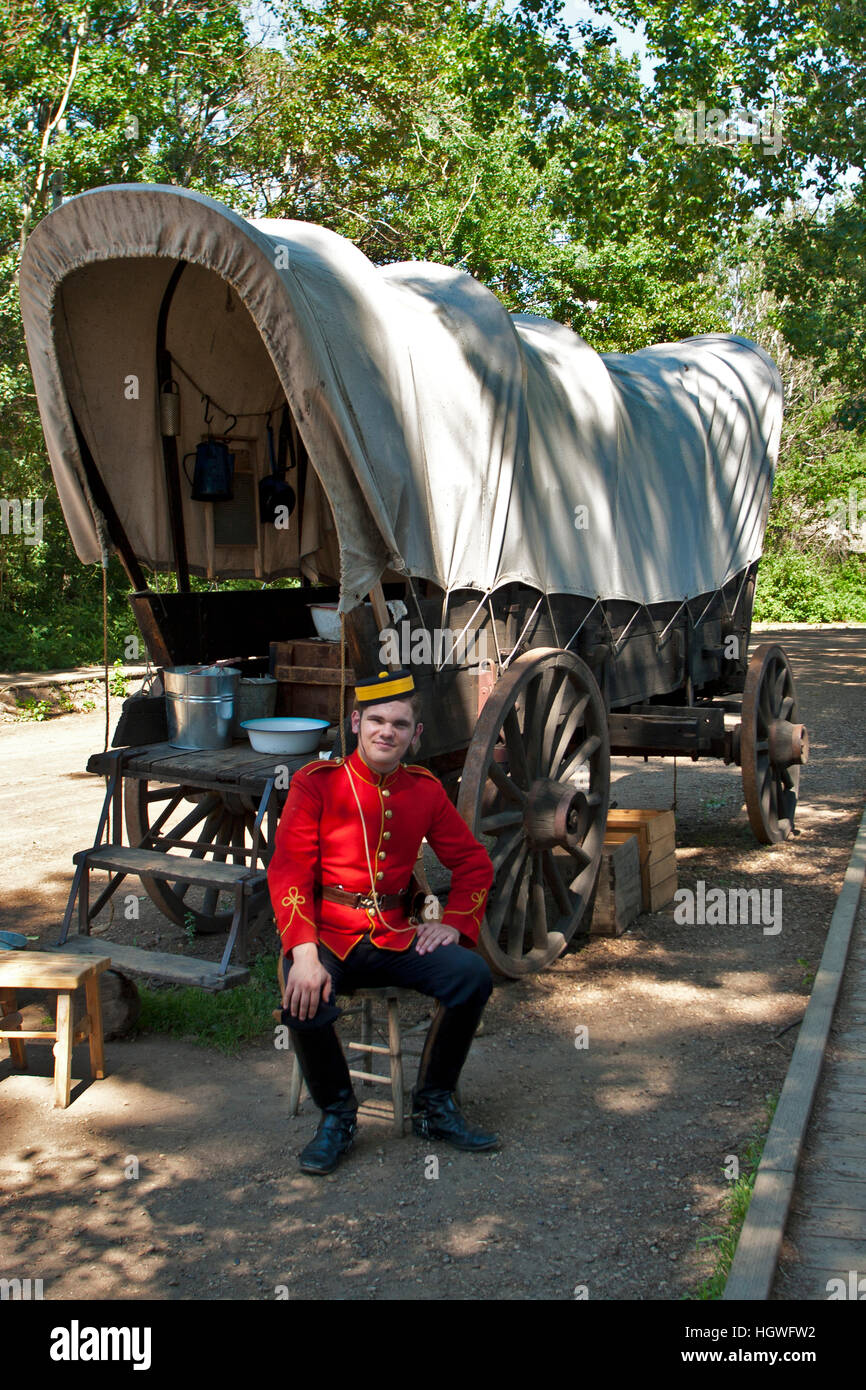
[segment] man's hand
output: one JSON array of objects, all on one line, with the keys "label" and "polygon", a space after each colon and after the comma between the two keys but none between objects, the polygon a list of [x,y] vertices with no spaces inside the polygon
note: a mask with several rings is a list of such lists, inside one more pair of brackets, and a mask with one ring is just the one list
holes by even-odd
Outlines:
[{"label": "man's hand", "polygon": [[457,928],[445,924],[439,920],[422,923],[415,939],[415,946],[418,954],[430,953],[438,947],[445,944],[456,944],[460,938],[460,934]]},{"label": "man's hand", "polygon": [[314,1016],[319,1006],[319,1001],[328,1002],[332,995],[332,984],[330,976],[320,961],[315,943],[305,943],[295,947],[292,954],[292,962],[283,996],[283,1007],[303,1021]]}]

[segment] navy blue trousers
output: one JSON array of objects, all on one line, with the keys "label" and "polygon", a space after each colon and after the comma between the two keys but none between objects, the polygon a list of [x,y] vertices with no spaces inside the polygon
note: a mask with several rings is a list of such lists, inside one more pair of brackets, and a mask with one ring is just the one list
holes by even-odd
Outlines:
[{"label": "navy blue trousers", "polygon": [[[342,1012],[335,1004],[337,994],[350,994],[357,989],[390,986],[412,989],[434,998],[448,1008],[473,1003],[481,1011],[492,990],[492,978],[489,966],[479,954],[458,944],[441,945],[431,952],[419,956],[414,941],[408,949],[401,952],[377,948],[365,937],[342,961],[320,942],[318,949],[320,961],[331,977],[333,992],[328,1003],[321,1000],[314,1016],[303,1021],[285,1009],[281,1015],[284,1025],[299,1031],[317,1029],[334,1023]],[[285,969],[287,975],[290,963],[286,958]]]}]

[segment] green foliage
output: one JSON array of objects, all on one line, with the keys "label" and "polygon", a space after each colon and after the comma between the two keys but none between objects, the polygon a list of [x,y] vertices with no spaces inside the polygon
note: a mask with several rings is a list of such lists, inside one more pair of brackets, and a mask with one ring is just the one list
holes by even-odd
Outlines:
[{"label": "green foliage", "polygon": [[125,698],[127,694],[127,677],[123,674],[122,669],[123,662],[119,657],[114,663],[114,667],[109,679],[109,690],[110,696],[117,698]]},{"label": "green foliage", "polygon": [[697,1299],[712,1301],[722,1297],[743,1225],[747,1214],[764,1145],[778,1102],[778,1096],[767,1096],[764,1120],[746,1145],[739,1177],[729,1185],[723,1200],[726,1218],[722,1229],[700,1239],[698,1243],[716,1247],[716,1266],[692,1297]]},{"label": "green foliage", "polygon": [[18,708],[21,719],[41,722],[50,717],[51,709],[49,703],[44,700],[37,700],[31,697],[18,702]]},{"label": "green foliage", "polygon": [[797,957],[797,964],[803,969],[803,974],[801,983],[803,990],[810,990],[814,982],[816,974],[816,970],[805,957]]},{"label": "green foliage", "polygon": [[777,319],[795,353],[814,358],[823,381],[841,383],[862,405],[866,397],[866,190],[862,182],[854,195],[840,198],[829,214],[821,216],[805,206],[796,215],[781,219],[774,229],[769,245],[767,283],[778,299]]},{"label": "green foliage", "polygon": [[597,346],[623,350],[721,324],[699,275],[712,263],[712,246],[701,225],[681,216],[678,234],[649,208],[652,188],[668,185],[669,156],[646,117],[646,98],[635,65],[611,49],[609,31],[587,20],[570,33],[562,22],[562,3],[520,4],[508,11],[490,0],[475,4],[384,0],[289,0],[286,6],[288,43],[284,61],[271,56],[262,69],[263,84],[278,98],[280,113],[257,152],[269,214],[311,219],[349,237],[376,262],[425,258],[465,268],[495,291],[508,309],[551,316],[574,327]]},{"label": "green foliage", "polygon": [[197,988],[141,989],[142,1010],[137,1026],[138,1033],[163,1033],[217,1049],[226,1055],[236,1055],[242,1043],[261,1037],[273,1029],[272,1013],[276,1002],[276,955],[259,958],[251,968],[250,981],[245,985],[217,993],[209,993]]},{"label": "green foliage", "polygon": [[861,427],[847,428],[840,423],[839,410],[844,398],[834,392],[802,404],[786,420],[783,454],[776,480],[763,557],[759,570],[754,613],[755,621],[782,622],[866,622],[866,434]]},{"label": "green foliage", "polygon": [[[80,565],[69,541],[46,461],[17,302],[16,272],[22,242],[57,197],[112,182],[158,182],[202,190],[247,215],[307,218],[349,237],[376,263],[425,258],[464,268],[489,285],[508,309],[550,316],[570,325],[600,351],[625,351],[735,325],[756,331],[782,365],[795,417],[789,421],[758,593],[759,614],[862,613],[862,561],[822,524],[825,502],[861,485],[858,401],[866,400],[866,270],[863,192],[838,197],[841,172],[863,168],[866,18],[856,4],[781,0],[768,11],[747,0],[615,0],[593,18],[568,27],[558,0],[260,0],[257,8],[279,31],[280,48],[251,43],[241,2],[0,0],[0,496],[46,498],[42,544],[0,535],[0,666],[45,668],[102,661],[101,575]],[[725,109],[775,102],[784,117],[785,143],[777,152],[737,138],[728,145],[677,142],[677,113],[700,102]],[[642,85],[637,62],[618,53],[603,19],[607,10],[628,23],[643,19],[658,65],[653,85]],[[836,450],[819,461],[795,450],[816,385],[845,391],[822,441],[808,421],[803,440]],[[109,576],[109,660],[116,661],[131,627],[123,571],[113,559]],[[841,409],[850,418],[847,475],[839,458]],[[781,211],[811,180],[810,201],[791,216]],[[726,272],[714,275],[720,249],[727,253]],[[758,206],[766,211],[759,225],[747,221]],[[816,198],[835,199],[816,213]]]}]

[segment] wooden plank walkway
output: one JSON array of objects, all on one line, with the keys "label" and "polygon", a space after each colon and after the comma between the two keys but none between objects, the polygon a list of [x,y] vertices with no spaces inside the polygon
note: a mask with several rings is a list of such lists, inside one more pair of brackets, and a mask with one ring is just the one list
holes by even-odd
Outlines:
[{"label": "wooden plank walkway", "polygon": [[833,1294],[838,1298],[866,1298],[866,895],[860,903],[849,954],[845,980],[827,1050],[824,1071],[803,1151],[785,1234],[784,1253],[773,1286],[772,1298],[826,1300]]},{"label": "wooden plank walkway", "polygon": [[[804,1251],[813,1270],[825,1268],[814,1260],[830,1259],[829,1274],[811,1294],[785,1292],[782,1297],[828,1298],[826,1279],[842,1272],[836,1268],[862,1247],[864,1226],[855,1204],[847,1205],[847,1186],[857,1186],[866,1169],[866,1136],[855,1112],[848,1107],[848,1118],[838,1120],[844,1131],[828,1137],[810,1120],[817,1095],[822,1091],[846,1109],[846,1095],[866,1093],[866,1031],[863,1019],[866,995],[861,891],[866,870],[866,814],[865,810],[829,928],[820,966],[758,1170],[754,1190],[723,1296],[725,1300],[766,1300],[770,1294],[808,1131],[819,1155],[816,1168],[834,1184],[845,1183],[844,1190],[817,1196],[820,1208],[831,1206],[849,1234],[841,1237],[827,1235],[821,1251],[814,1242],[822,1237],[810,1234]],[[823,1070],[834,1021],[844,1040],[841,1059],[850,1064],[841,1075],[839,1092],[828,1092],[835,1078]],[[845,1013],[835,1013],[844,979],[846,984]],[[804,1199],[806,1214],[816,1196]],[[855,1265],[845,1264],[845,1278]],[[860,1272],[866,1277],[866,1260]]]}]

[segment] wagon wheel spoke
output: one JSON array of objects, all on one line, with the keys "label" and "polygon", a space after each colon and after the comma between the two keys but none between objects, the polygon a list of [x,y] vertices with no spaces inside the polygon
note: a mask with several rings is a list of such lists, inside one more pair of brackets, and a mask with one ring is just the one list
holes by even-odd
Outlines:
[{"label": "wagon wheel spoke", "polygon": [[551,769],[558,768],[564,757],[572,738],[580,725],[590,697],[586,695],[579,700],[569,712],[557,739],[550,765]]},{"label": "wagon wheel spoke", "polygon": [[171,835],[173,839],[182,839],[186,837],[187,832],[209,816],[215,806],[220,804],[218,797],[212,796],[197,804],[192,812],[191,812],[179,822],[172,826]]},{"label": "wagon wheel spoke", "polygon": [[[156,850],[160,850],[159,837],[196,841],[190,847],[170,850],[179,867],[194,861],[249,863],[244,849],[252,840],[254,816],[238,796],[213,790],[203,791],[185,785],[156,783],[127,778],[124,785],[125,810],[129,843],[133,845],[145,843],[154,835]],[[142,886],[159,909],[169,920],[184,928],[192,926],[196,933],[207,934],[228,931],[234,910],[220,907],[220,890],[177,880],[164,881],[141,875]],[[263,837],[261,853],[266,863],[268,849]]]},{"label": "wagon wheel spoke", "polygon": [[523,815],[520,810],[515,809],[495,813],[484,818],[481,823],[481,833],[485,835],[499,835],[503,830],[523,824]]},{"label": "wagon wheel spoke", "polygon": [[247,827],[245,818],[236,817],[233,823],[231,833],[232,857],[234,863],[242,865],[246,864],[245,844]]},{"label": "wagon wheel spoke", "polygon": [[489,778],[503,795],[515,803],[522,809],[526,805],[527,799],[526,792],[515,783],[507,774],[499,763],[492,761],[489,766],[488,773]]},{"label": "wagon wheel spoke", "polygon": [[[487,835],[495,875],[478,946],[496,972],[513,978],[544,967],[559,956],[585,920],[601,858],[609,791],[609,750],[605,704],[590,669],[571,652],[537,648],[512,663],[489,696],[482,711],[462,770],[457,808],[475,835]],[[580,766],[586,767],[589,786],[575,786],[572,774]]]},{"label": "wagon wheel spoke", "polygon": [[532,933],[533,949],[543,950],[547,947],[548,937],[547,914],[545,899],[542,855],[537,853],[533,858],[529,908]]},{"label": "wagon wheel spoke", "polygon": [[175,805],[179,803],[183,798],[183,788],[179,791],[175,788],[169,787],[158,786],[148,789],[146,796],[148,804],[153,804],[167,800],[174,800]]},{"label": "wagon wheel spoke", "polygon": [[[168,803],[149,828],[148,838],[156,836],[173,812],[184,799],[184,789],[180,789],[167,798]],[[133,841],[130,833],[130,843],[142,843],[139,841]]]},{"label": "wagon wheel spoke", "polygon": [[593,734],[586,739],[564,769],[563,768],[560,775],[561,781],[572,781],[580,767],[590,759],[598,750],[601,746],[601,740],[600,736]]},{"label": "wagon wheel spoke", "polygon": [[528,789],[532,780],[530,774],[526,750],[516,711],[512,708],[506,716],[503,726],[512,774],[521,788]]},{"label": "wagon wheel spoke", "polygon": [[497,881],[497,896],[492,910],[487,914],[490,931],[494,938],[498,937],[521,882],[529,850],[523,843],[518,843],[508,857],[510,861]]},{"label": "wagon wheel spoke", "polygon": [[772,712],[770,690],[770,682],[766,674],[760,689],[758,701],[758,711],[759,719],[763,728],[766,729],[772,718]]},{"label": "wagon wheel spoke", "polygon": [[497,873],[505,868],[506,864],[520,851],[524,849],[524,838],[521,827],[515,828],[511,834],[501,836],[490,855],[491,861]]},{"label": "wagon wheel spoke", "polygon": [[579,873],[592,863],[592,856],[584,849],[580,845],[570,853],[575,865],[575,872]]},{"label": "wagon wheel spoke", "polygon": [[[209,814],[196,845],[187,856],[190,860],[195,859],[203,860],[207,852],[218,838],[219,831],[224,821],[224,809],[221,801],[217,800],[217,805]],[[178,881],[171,884],[171,889],[181,901],[185,903],[189,892],[193,885]]]},{"label": "wagon wheel spoke", "polygon": [[202,902],[201,910],[204,915],[213,916],[216,914],[219,897],[219,890],[214,888],[208,888],[205,892]]},{"label": "wagon wheel spoke", "polygon": [[545,851],[543,857],[544,874],[554,896],[557,906],[562,914],[568,914],[571,910],[571,902],[567,886],[560,873],[556,857],[552,851]]},{"label": "wagon wheel spoke", "polygon": [[549,671],[544,673],[540,680],[531,684],[527,691],[523,715],[523,745],[526,750],[528,768],[533,777],[539,776],[543,747],[543,736],[548,708],[553,675]]},{"label": "wagon wheel spoke", "polygon": [[506,949],[512,956],[521,953],[525,942],[529,893],[531,878],[531,859],[529,855],[525,855],[522,860],[520,874],[510,897],[511,906],[506,921]]},{"label": "wagon wheel spoke", "polygon": [[561,680],[556,686],[553,700],[548,711],[544,729],[542,745],[542,768],[551,769],[555,766],[552,754],[553,744],[562,714],[562,707],[569,689],[569,681]]}]

